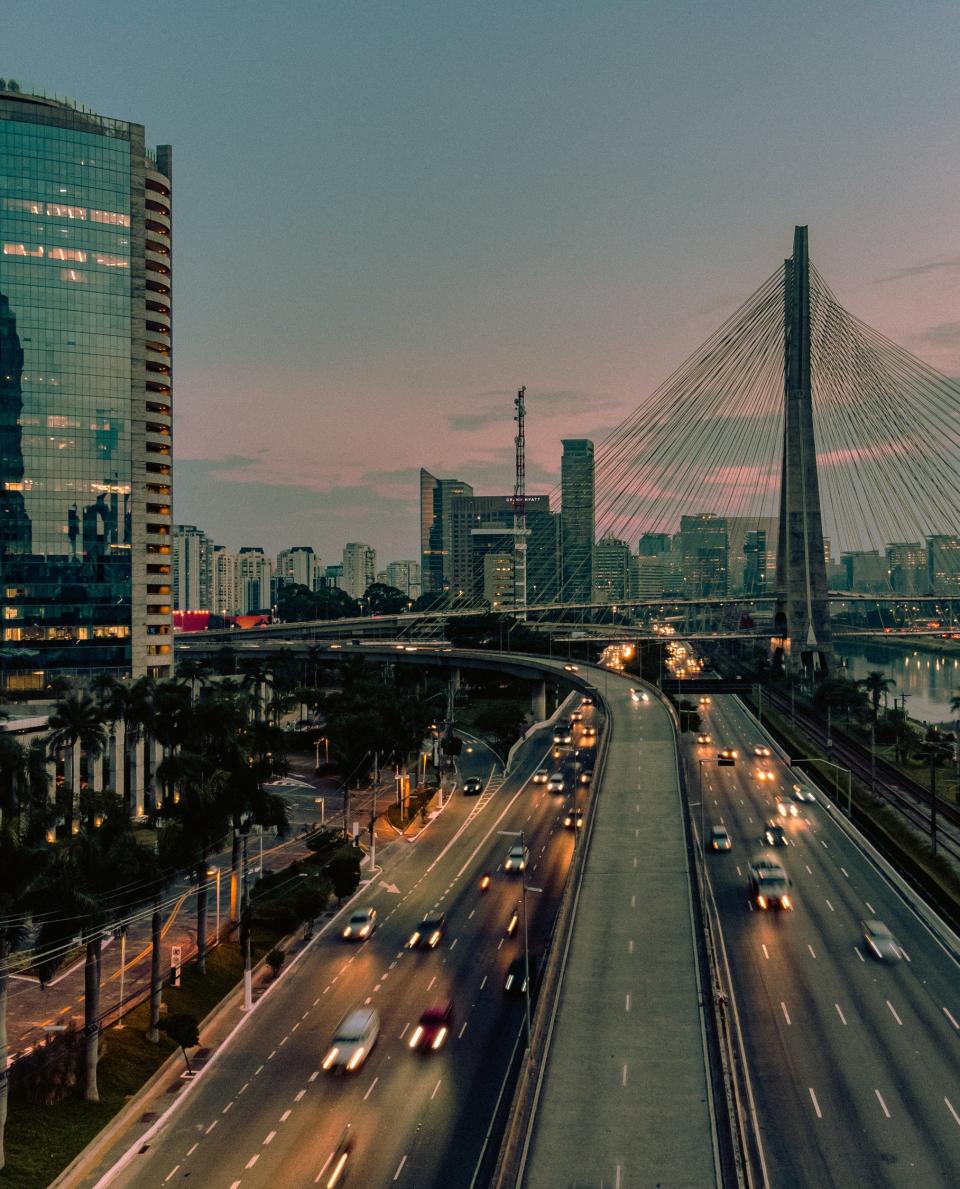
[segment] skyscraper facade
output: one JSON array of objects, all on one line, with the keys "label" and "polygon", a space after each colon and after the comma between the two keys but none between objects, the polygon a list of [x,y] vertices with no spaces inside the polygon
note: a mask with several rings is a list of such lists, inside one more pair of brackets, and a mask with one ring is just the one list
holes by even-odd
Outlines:
[{"label": "skyscraper facade", "polygon": [[213,556],[214,544],[202,530],[192,525],[176,525],[173,540],[172,567],[174,609],[182,611],[212,610],[213,576]]},{"label": "skyscraper facade", "polygon": [[376,574],[376,551],[369,545],[355,542],[346,544],[343,551],[343,573],[342,588],[352,599],[360,599],[375,580]]},{"label": "skyscraper facade", "polygon": [[0,596],[3,603],[4,682],[11,688],[43,687],[59,670],[168,677],[172,671],[171,304],[171,147],[146,150],[143,126],[100,116],[76,105],[21,92],[9,81],[0,92]]},{"label": "skyscraper facade", "polygon": [[594,546],[593,573],[593,602],[611,604],[623,603],[629,596],[631,585],[631,557],[629,547],[626,542],[614,537],[604,537]]},{"label": "skyscraper facade", "polygon": [[321,560],[311,546],[295,546],[277,553],[276,576],[289,582],[307,587],[311,591],[316,590],[321,570]]},{"label": "skyscraper facade", "polygon": [[452,530],[451,511],[453,498],[473,495],[472,486],[457,479],[438,479],[425,469],[420,469],[421,579],[423,594],[452,591],[457,594],[451,579]]},{"label": "skyscraper facade", "polygon": [[685,596],[695,598],[727,595],[729,570],[727,524],[726,520],[711,513],[682,516],[680,532],[683,563],[683,584]]},{"label": "skyscraper facade", "polygon": [[565,602],[589,602],[592,596],[595,499],[594,443],[585,439],[568,439],[562,441],[563,450],[561,464],[561,542],[562,562],[560,598]]}]

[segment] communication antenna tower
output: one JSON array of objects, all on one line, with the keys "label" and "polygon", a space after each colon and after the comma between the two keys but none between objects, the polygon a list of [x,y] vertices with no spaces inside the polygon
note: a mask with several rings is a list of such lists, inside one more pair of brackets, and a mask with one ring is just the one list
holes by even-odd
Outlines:
[{"label": "communication antenna tower", "polygon": [[[525,386],[521,386],[514,401],[517,430],[515,438],[515,480],[513,500],[514,568],[514,607],[525,608],[527,600],[527,584],[526,580],[527,558],[525,491]],[[521,610],[518,615],[521,620],[526,618],[526,610]]]}]

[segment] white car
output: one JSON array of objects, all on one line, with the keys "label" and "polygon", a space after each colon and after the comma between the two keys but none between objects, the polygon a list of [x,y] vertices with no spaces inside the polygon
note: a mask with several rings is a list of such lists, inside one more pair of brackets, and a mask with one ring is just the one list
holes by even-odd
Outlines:
[{"label": "white car", "polygon": [[528,857],[528,852],[525,846],[517,844],[510,849],[504,863],[504,869],[508,872],[524,872]]},{"label": "white car", "polygon": [[355,911],[342,931],[342,938],[349,940],[362,940],[368,938],[376,927],[377,910],[372,907],[366,907]]},{"label": "white car", "polygon": [[782,816],[790,816],[794,817],[798,816],[798,809],[796,804],[791,801],[779,801],[777,806],[778,814]]},{"label": "white car", "polygon": [[351,1073],[359,1068],[376,1042],[380,1027],[379,1014],[375,1008],[363,1007],[351,1011],[343,1019],[337,1029],[329,1049],[322,1063],[323,1069],[327,1071],[341,1069]]},{"label": "white car", "polygon": [[771,756],[771,750],[767,746],[758,744],[753,747],[753,754],[758,757],[762,757],[767,758]]},{"label": "white car", "polygon": [[798,783],[792,784],[792,791],[794,799],[801,802],[815,803],[816,799],[815,795],[809,788]]},{"label": "white car", "polygon": [[566,782],[563,774],[559,772],[554,772],[549,777],[547,783],[548,791],[552,793],[564,793]]},{"label": "white car", "polygon": [[548,782],[550,774],[547,768],[541,767],[535,771],[532,777],[532,782],[535,784],[545,784]]}]

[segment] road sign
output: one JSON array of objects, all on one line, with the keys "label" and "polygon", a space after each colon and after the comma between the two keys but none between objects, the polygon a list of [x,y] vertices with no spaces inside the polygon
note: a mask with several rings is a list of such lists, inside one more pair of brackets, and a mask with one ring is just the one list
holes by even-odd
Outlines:
[{"label": "road sign", "polygon": [[181,981],[182,946],[174,944],[171,948],[171,967],[170,982],[172,987],[180,987]]}]

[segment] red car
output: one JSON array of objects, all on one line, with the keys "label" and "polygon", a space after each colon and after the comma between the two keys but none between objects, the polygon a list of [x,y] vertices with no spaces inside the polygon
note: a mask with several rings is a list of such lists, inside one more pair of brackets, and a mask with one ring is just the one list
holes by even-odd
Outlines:
[{"label": "red car", "polygon": [[427,1052],[439,1050],[445,1042],[452,1027],[453,1019],[453,1004],[448,1001],[443,1003],[436,1004],[424,1011],[408,1042],[410,1049]]}]

